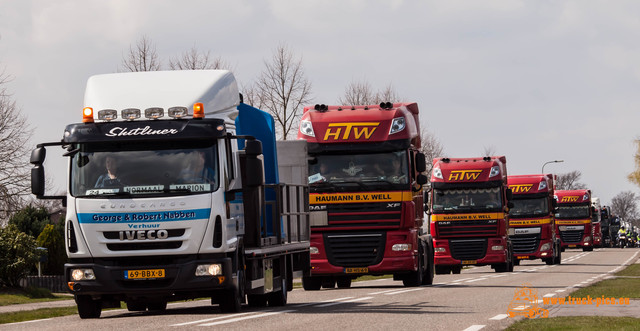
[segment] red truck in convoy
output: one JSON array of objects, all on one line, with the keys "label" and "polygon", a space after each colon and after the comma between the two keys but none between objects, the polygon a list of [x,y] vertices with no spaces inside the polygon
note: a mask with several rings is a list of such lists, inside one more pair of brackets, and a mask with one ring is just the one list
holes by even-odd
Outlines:
[{"label": "red truck in convoy", "polygon": [[511,232],[510,237],[513,244],[515,263],[517,266],[521,260],[542,259],[548,265],[561,264],[561,245],[560,240],[556,235],[554,211],[556,204],[554,197],[554,176],[549,174],[526,175],[508,176],[508,184],[513,194],[513,207],[509,212],[510,219],[509,223]]},{"label": "red truck in convoy", "polygon": [[427,228],[423,228],[424,219],[423,186],[428,179],[423,173],[426,169],[425,155],[420,152],[421,142],[417,103],[383,103],[379,105],[341,106],[318,105],[304,108],[297,139],[308,141],[309,167],[309,201],[311,221],[311,275],[303,277],[304,290],[318,290],[322,287],[348,288],[353,279],[361,275],[374,275],[393,274],[395,280],[402,280],[405,286],[415,286],[432,283],[434,274],[433,259],[433,243]]},{"label": "red truck in convoy", "polygon": [[430,206],[431,219],[430,228],[434,239],[436,274],[459,273],[464,265],[490,265],[497,272],[512,272],[514,264],[512,243],[508,235],[509,226],[508,213],[511,203],[512,194],[507,185],[506,157],[503,156],[464,158],[434,158],[431,179]]},{"label": "red truck in convoy", "polygon": [[593,247],[598,248],[603,247],[603,237],[601,219],[601,213],[602,207],[600,201],[598,197],[592,197],[592,229]]},{"label": "red truck in convoy", "polygon": [[581,248],[585,251],[593,251],[592,228],[592,217],[593,209],[591,203],[591,191],[587,189],[579,190],[557,190],[555,193],[557,203],[556,220],[556,230],[560,235],[562,246],[562,251],[566,248]]}]

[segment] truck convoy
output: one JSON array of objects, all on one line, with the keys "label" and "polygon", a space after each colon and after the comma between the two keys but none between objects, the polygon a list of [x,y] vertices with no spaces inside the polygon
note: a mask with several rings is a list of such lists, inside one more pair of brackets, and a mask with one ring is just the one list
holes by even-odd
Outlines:
[{"label": "truck convoy", "polygon": [[[32,154],[32,191],[38,198],[61,199],[67,205],[65,242],[69,261],[65,266],[65,277],[81,318],[98,318],[103,308],[120,306],[120,301],[125,301],[130,311],[163,311],[168,301],[208,297],[225,312],[237,312],[246,299],[251,306],[284,305],[294,277],[302,277],[309,272],[309,233],[306,143],[302,141],[289,142],[284,146],[276,145],[273,117],[243,103],[233,74],[224,70],[200,70],[195,71],[140,72],[99,75],[89,78],[86,89],[82,122],[68,125],[61,141],[39,144]],[[66,196],[45,196],[45,151],[50,146],[63,146],[69,159]]]},{"label": "truck convoy", "polygon": [[428,178],[422,174],[426,168],[425,156],[420,152],[421,144],[418,106],[414,103],[383,103],[379,105],[338,106],[317,105],[304,108],[297,139],[308,141],[309,165],[309,197],[311,225],[311,274],[302,278],[304,290],[318,290],[322,287],[348,288],[356,276],[393,274],[395,280],[402,280],[405,286],[415,286],[432,283],[434,273],[432,240],[428,230],[422,227],[424,222],[423,186]]},{"label": "truck convoy", "polygon": [[514,264],[513,255],[514,249],[509,235],[509,208],[513,206],[511,202],[512,193],[507,184],[506,156],[495,156],[491,157],[465,158],[434,158],[431,179],[432,189],[430,193],[431,233],[434,239],[436,274],[459,273],[464,265],[490,265],[497,272],[512,272]]},{"label": "truck convoy", "polygon": [[592,228],[592,214],[593,210],[591,202],[591,191],[587,189],[580,190],[559,190],[555,191],[557,204],[556,219],[556,230],[560,235],[563,250],[567,248],[581,248],[585,251],[593,251]]},{"label": "truck convoy", "polygon": [[514,256],[514,261],[516,265],[523,259],[531,260],[536,259],[541,259],[550,265],[561,263],[561,241],[556,235],[554,211],[556,204],[554,197],[554,176],[550,174],[536,174],[534,175],[526,175],[508,176],[508,184],[513,194],[513,207],[509,212],[510,217],[509,224],[511,232],[510,237],[513,244]]}]

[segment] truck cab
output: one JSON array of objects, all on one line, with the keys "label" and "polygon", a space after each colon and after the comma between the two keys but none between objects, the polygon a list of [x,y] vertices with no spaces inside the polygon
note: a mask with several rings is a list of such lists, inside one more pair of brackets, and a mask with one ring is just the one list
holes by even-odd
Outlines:
[{"label": "truck cab", "polygon": [[555,192],[558,209],[556,211],[556,229],[560,236],[563,250],[567,248],[581,248],[585,251],[593,251],[592,216],[593,210],[591,202],[591,191],[587,189],[579,190],[558,190]]}]

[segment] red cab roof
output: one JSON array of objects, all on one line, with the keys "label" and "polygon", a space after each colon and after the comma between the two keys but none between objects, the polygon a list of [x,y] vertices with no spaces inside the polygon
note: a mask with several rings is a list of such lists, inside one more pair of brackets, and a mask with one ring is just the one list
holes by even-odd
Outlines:
[{"label": "red cab roof", "polygon": [[581,189],[579,190],[559,190],[555,191],[556,200],[559,204],[578,203],[591,203],[591,191],[587,189]]},{"label": "red cab roof", "polygon": [[530,175],[509,175],[507,180],[508,186],[512,191],[514,195],[520,195],[553,192],[554,187],[553,174],[532,174]]},{"label": "red cab roof", "polygon": [[507,175],[506,164],[506,156],[492,156],[490,157],[462,158],[436,158],[433,162],[433,168],[431,178],[431,183],[457,183],[484,182],[501,180],[505,180]]}]

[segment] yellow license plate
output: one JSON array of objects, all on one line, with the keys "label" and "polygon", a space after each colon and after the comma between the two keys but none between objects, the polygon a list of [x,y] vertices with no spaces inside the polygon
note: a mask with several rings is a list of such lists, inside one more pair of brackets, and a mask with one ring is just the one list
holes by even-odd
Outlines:
[{"label": "yellow license plate", "polygon": [[355,268],[345,268],[344,271],[345,273],[350,274],[355,274],[368,273],[368,267],[359,267]]},{"label": "yellow license plate", "polygon": [[165,278],[165,269],[144,269],[142,270],[124,270],[124,279],[150,279]]},{"label": "yellow license plate", "polygon": [[477,260],[462,260],[461,263],[463,265],[473,265],[477,263]]},{"label": "yellow license plate", "polygon": [[517,256],[517,259],[528,259],[528,256]]},{"label": "yellow license plate", "polygon": [[576,245],[570,245],[567,247],[571,248],[575,248],[578,246]]}]

